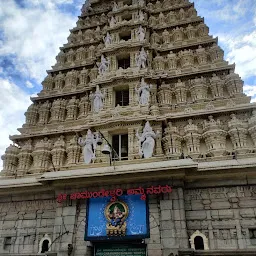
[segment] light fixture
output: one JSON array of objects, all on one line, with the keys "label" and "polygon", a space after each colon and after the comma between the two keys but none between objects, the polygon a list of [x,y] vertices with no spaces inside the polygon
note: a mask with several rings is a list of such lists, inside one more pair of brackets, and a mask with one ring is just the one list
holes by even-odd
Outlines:
[{"label": "light fixture", "polygon": [[105,144],[102,150],[102,153],[108,155],[112,154],[111,153],[111,152],[110,148],[108,144]]}]

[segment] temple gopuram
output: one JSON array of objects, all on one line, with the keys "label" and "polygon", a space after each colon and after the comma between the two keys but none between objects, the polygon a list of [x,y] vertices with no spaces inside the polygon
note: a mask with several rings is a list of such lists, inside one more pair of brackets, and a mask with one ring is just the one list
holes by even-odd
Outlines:
[{"label": "temple gopuram", "polygon": [[55,65],[48,71],[37,97],[31,98],[32,102],[25,114],[26,120],[18,135],[10,136],[13,144],[8,147],[2,157],[3,165],[0,180],[0,255],[11,256],[19,255],[28,256],[40,255],[63,256],[248,256],[256,256],[256,104],[250,103],[251,99],[243,93],[243,81],[235,71],[235,65],[224,60],[224,53],[218,44],[218,39],[211,36],[203,18],[198,15],[193,3],[186,0],[120,0],[113,1],[88,0],[83,6],[75,28],[71,29],[67,44],[60,48]]}]

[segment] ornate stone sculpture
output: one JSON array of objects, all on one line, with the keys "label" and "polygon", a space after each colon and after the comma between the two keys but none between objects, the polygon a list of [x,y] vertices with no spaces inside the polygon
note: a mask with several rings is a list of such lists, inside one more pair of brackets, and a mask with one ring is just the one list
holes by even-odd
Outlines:
[{"label": "ornate stone sculpture", "polygon": [[32,154],[33,147],[32,146],[32,140],[30,139],[27,141],[22,145],[18,155],[19,163],[17,171],[18,176],[23,176],[26,172],[27,174],[31,166],[33,161]]},{"label": "ornate stone sculpture", "polygon": [[102,55],[101,58],[101,62],[99,63],[97,63],[100,76],[101,75],[103,75],[109,70],[110,60],[109,60]]},{"label": "ornate stone sculpture", "polygon": [[170,52],[167,56],[167,65],[169,70],[175,70],[177,68],[177,64],[178,58],[176,54],[171,51]]},{"label": "ornate stone sculpture", "polygon": [[136,65],[139,69],[142,68],[144,68],[142,69],[146,68],[147,60],[148,56],[146,52],[142,46],[140,53],[139,51],[139,54],[137,54],[136,61]]},{"label": "ornate stone sculpture", "polygon": [[154,45],[158,45],[160,42],[160,36],[154,31],[151,36],[151,44]]},{"label": "ornate stone sculpture", "polygon": [[79,112],[78,119],[84,117],[88,114],[89,108],[89,102],[88,95],[86,95],[82,97],[80,101],[78,106],[79,108]]},{"label": "ornate stone sculpture", "polygon": [[67,161],[69,165],[77,164],[79,162],[80,158],[81,150],[80,151],[80,146],[78,144],[78,137],[76,134],[70,141],[67,146]]},{"label": "ornate stone sculpture", "polygon": [[230,74],[226,76],[225,83],[226,86],[229,94],[232,97],[238,97],[242,95],[243,93],[243,82],[239,75],[234,73],[234,70],[230,70]]},{"label": "ornate stone sculpture", "polygon": [[64,51],[61,50],[59,54],[58,54],[56,58],[57,62],[57,66],[63,66],[65,64],[66,60],[66,56],[64,52]]},{"label": "ornate stone sculpture", "polygon": [[60,71],[56,76],[54,80],[55,80],[55,88],[57,91],[61,91],[63,89],[64,85],[64,83],[65,75]]},{"label": "ornate stone sculpture", "polygon": [[5,176],[14,175],[15,175],[17,169],[18,163],[18,157],[19,149],[18,147],[14,145],[10,145],[6,150],[4,155],[0,158],[3,160],[3,172]]},{"label": "ornate stone sculpture", "polygon": [[164,81],[161,85],[161,86],[158,93],[158,97],[160,105],[164,106],[164,105],[168,104],[166,105],[171,105],[172,103],[172,92],[170,88],[170,85],[165,84],[165,83]]},{"label": "ornate stone sculpture", "polygon": [[170,32],[169,34],[168,30],[165,29],[162,34],[163,43],[165,44],[169,44],[170,42]]},{"label": "ornate stone sculpture", "polygon": [[173,41],[176,42],[181,42],[183,40],[184,36],[184,30],[183,28],[175,27],[177,28],[173,29]]},{"label": "ornate stone sculpture", "polygon": [[54,144],[53,148],[51,152],[52,156],[52,163],[55,170],[60,170],[60,168],[64,165],[66,153],[65,149],[65,145],[64,136],[60,136],[56,142]]},{"label": "ornate stone sculpture", "polygon": [[148,22],[150,26],[156,26],[157,22],[157,21],[156,17],[152,16],[150,16]]},{"label": "ornate stone sculpture", "polygon": [[39,119],[38,123],[41,124],[47,124],[49,119],[50,110],[51,106],[51,104],[48,100],[42,104],[38,105],[40,106],[39,109]]},{"label": "ornate stone sculpture", "polygon": [[45,91],[45,92],[53,90],[53,78],[51,74],[48,74],[48,75],[44,80],[42,83],[43,87],[43,91]]},{"label": "ornate stone sculpture", "polygon": [[185,30],[184,32],[185,32],[189,40],[197,38],[196,37],[197,28],[193,27],[190,23]]},{"label": "ornate stone sculpture", "polygon": [[38,114],[38,105],[33,103],[34,104],[31,104],[28,108],[27,112],[25,113],[26,121],[26,125],[31,126],[33,126],[37,124]]},{"label": "ornate stone sculpture", "polygon": [[83,69],[80,73],[79,80],[79,84],[82,85],[86,85],[88,81],[88,77],[89,73],[88,69],[84,68]]},{"label": "ornate stone sculpture", "polygon": [[46,136],[43,140],[36,142],[34,152],[33,150],[32,154],[34,161],[34,167],[36,171],[43,172],[49,171],[49,170],[51,163],[51,154],[52,142]]},{"label": "ornate stone sculpture", "polygon": [[210,87],[212,94],[215,100],[216,99],[223,98],[224,96],[224,82],[220,77],[215,74],[213,74],[211,79],[210,80],[211,85]]},{"label": "ornate stone sculpture", "polygon": [[191,80],[190,85],[191,83],[190,89],[191,95],[193,102],[199,101],[202,100],[206,100],[207,98],[207,92],[208,88],[206,84],[206,81],[204,77],[198,78],[196,77],[195,79]]},{"label": "ornate stone sculpture", "polygon": [[199,65],[206,65],[207,63],[207,58],[208,56],[206,51],[205,48],[204,48],[201,46],[200,45],[196,51],[197,59]]},{"label": "ornate stone sculpture", "polygon": [[213,44],[211,48],[210,46],[209,52],[211,59],[212,62],[215,63],[219,62],[223,62],[224,56],[224,52],[217,44]]},{"label": "ornate stone sculpture", "polygon": [[77,116],[78,108],[78,103],[79,101],[75,96],[73,97],[68,101],[67,108],[67,116],[66,120],[76,120]]},{"label": "ornate stone sculpture", "polygon": [[110,34],[109,33],[108,31],[106,37],[104,37],[104,42],[106,47],[107,47],[112,44],[112,38]]},{"label": "ornate stone sculpture", "polygon": [[188,17],[193,18],[197,18],[197,12],[193,6],[191,6],[188,11]]},{"label": "ornate stone sculpture", "polygon": [[212,155],[213,156],[219,156],[223,155],[226,151],[226,140],[227,132],[223,130],[222,126],[219,120],[215,121],[213,117],[214,116],[209,116],[209,121],[204,120],[203,127],[203,137],[205,140],[206,145],[208,150],[208,154]]},{"label": "ornate stone sculpture", "polygon": [[166,25],[166,19],[163,13],[161,11],[158,18],[158,23],[161,27],[162,26]]},{"label": "ornate stone sculpture", "polygon": [[91,131],[92,130],[88,129],[87,134],[85,139],[84,139],[80,137],[78,140],[78,144],[82,147],[83,147],[84,162],[87,164],[89,164],[96,159],[96,147],[98,142],[101,141],[101,140],[98,134],[94,135]]},{"label": "ornate stone sculpture", "polygon": [[175,92],[176,100],[178,104],[185,103],[186,103],[187,99],[187,95],[185,83],[183,82],[182,82],[179,78],[178,81],[175,85]]},{"label": "ornate stone sculpture", "polygon": [[140,42],[143,42],[145,39],[146,33],[146,29],[144,29],[141,25],[136,32],[137,37]]},{"label": "ornate stone sculpture", "polygon": [[144,79],[143,77],[141,80],[140,87],[139,89],[135,88],[135,90],[138,96],[140,106],[141,105],[148,105],[150,101],[150,91],[152,87],[152,86],[147,84]]},{"label": "ornate stone sculpture", "polygon": [[111,29],[112,28],[117,24],[117,22],[114,16],[113,15],[109,21],[109,25]]},{"label": "ornate stone sculpture", "polygon": [[100,90],[99,86],[97,85],[95,93],[92,93],[91,91],[90,98],[92,106],[92,109],[93,113],[97,113],[103,108],[104,104],[103,105],[103,100],[105,97],[105,93],[102,93]]},{"label": "ornate stone sculpture", "polygon": [[207,37],[209,33],[209,29],[204,23],[200,23],[197,27],[197,30],[199,37],[204,38],[202,37]]},{"label": "ornate stone sculpture", "polygon": [[244,154],[248,152],[250,150],[249,149],[247,145],[247,141],[248,127],[247,123],[244,122],[238,119],[235,114],[232,114],[231,117],[231,121],[228,122],[228,126],[229,130],[228,132],[230,136],[233,146],[234,150],[238,153]]},{"label": "ornate stone sculpture", "polygon": [[176,14],[172,11],[170,11],[167,15],[166,17],[167,23],[171,24],[174,23],[177,19]]},{"label": "ornate stone sculpture", "polygon": [[197,125],[193,124],[193,120],[191,119],[188,120],[188,126],[187,124],[184,128],[184,134],[185,132],[184,139],[185,139],[188,153],[189,156],[196,157],[196,158],[199,157],[200,153],[200,140],[201,136],[199,133]]},{"label": "ornate stone sculpture", "polygon": [[66,102],[65,99],[58,99],[54,101],[52,105],[51,112],[51,120],[52,122],[56,121],[54,122],[64,121],[65,119]]},{"label": "ornate stone sculpture", "polygon": [[154,59],[153,62],[153,64],[155,71],[161,71],[165,70],[165,60],[158,52],[157,55]]},{"label": "ornate stone sculpture", "polygon": [[151,158],[153,155],[155,144],[155,139],[157,138],[158,134],[158,133],[156,134],[151,127],[148,121],[147,121],[143,130],[143,132],[141,136],[140,137],[139,133],[137,129],[136,137],[138,138],[139,142],[139,155],[147,159],[147,158]]},{"label": "ornate stone sculpture", "polygon": [[113,5],[112,11],[114,12],[119,10],[117,9],[119,9],[117,4],[114,0]]},{"label": "ornate stone sculpture", "polygon": [[179,129],[176,127],[170,122],[169,121],[168,126],[165,130],[164,135],[162,140],[163,142],[164,150],[166,155],[170,157],[174,157],[176,158],[181,156],[182,150],[181,144],[182,140],[182,137],[180,136]]},{"label": "ornate stone sculpture", "polygon": [[179,52],[179,55],[182,68],[186,68],[191,67],[194,65],[194,55],[192,50],[190,49],[188,50],[186,50]]},{"label": "ornate stone sculpture", "polygon": [[249,122],[249,127],[248,131],[252,139],[254,144],[254,148],[256,148],[256,110],[255,108],[252,112],[252,114],[251,119],[250,117],[248,124]]}]

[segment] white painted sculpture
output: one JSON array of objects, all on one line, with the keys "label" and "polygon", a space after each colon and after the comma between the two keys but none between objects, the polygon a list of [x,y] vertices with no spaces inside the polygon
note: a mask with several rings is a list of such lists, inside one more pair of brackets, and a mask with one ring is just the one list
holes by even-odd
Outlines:
[{"label": "white painted sculpture", "polygon": [[106,37],[104,37],[104,41],[106,48],[107,46],[112,44],[112,38],[110,34],[109,33],[108,31]]},{"label": "white painted sculpture", "polygon": [[110,60],[109,60],[102,55],[101,58],[101,62],[99,63],[97,63],[100,76],[101,75],[102,75],[108,71],[109,70]]},{"label": "white painted sculpture", "polygon": [[95,113],[97,113],[102,109],[104,104],[103,105],[103,100],[105,97],[105,93],[102,93],[100,90],[99,86],[97,85],[95,93],[91,93],[90,95],[90,99],[92,103],[91,102],[92,106],[92,111]]},{"label": "white painted sculpture", "polygon": [[140,88],[139,89],[135,88],[136,92],[138,96],[140,106],[141,105],[148,105],[150,100],[150,91],[152,86],[147,84],[144,79],[143,77],[140,84]]},{"label": "white painted sculpture", "polygon": [[111,28],[115,26],[117,22],[114,16],[113,15],[109,21],[109,24]]},{"label": "white painted sculpture", "polygon": [[152,157],[155,145],[155,139],[157,138],[158,134],[158,133],[156,134],[152,129],[148,121],[147,121],[143,130],[143,132],[141,136],[140,136],[138,131],[137,130],[136,137],[138,138],[139,142],[139,153],[142,158],[142,156],[147,159]]},{"label": "white painted sculpture", "polygon": [[141,25],[136,32],[137,35],[140,42],[144,41],[145,39],[146,33],[146,29],[144,29]]},{"label": "white painted sculpture", "polygon": [[148,56],[144,48],[142,47],[141,51],[139,53],[136,58],[136,64],[139,69],[142,68],[144,68],[142,69],[146,68],[146,65]]},{"label": "white painted sculpture", "polygon": [[88,129],[87,134],[85,139],[84,140],[81,136],[78,140],[78,144],[82,147],[83,147],[84,162],[87,164],[89,164],[96,159],[96,148],[97,144],[100,139],[101,138],[97,135],[99,134],[95,135],[93,134],[90,129]]}]

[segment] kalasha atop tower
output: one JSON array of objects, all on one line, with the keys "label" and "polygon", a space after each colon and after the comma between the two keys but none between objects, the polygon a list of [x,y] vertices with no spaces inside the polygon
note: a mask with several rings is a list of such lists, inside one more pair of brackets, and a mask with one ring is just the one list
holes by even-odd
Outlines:
[{"label": "kalasha atop tower", "polygon": [[[0,181],[0,254],[13,255],[21,253],[28,255],[44,253],[55,255],[89,255],[104,256],[108,251],[115,255],[147,255],[152,256],[187,255],[213,255],[256,255],[256,249],[256,178],[256,107],[243,92],[243,82],[235,70],[235,65],[224,60],[224,52],[218,45],[218,39],[211,36],[203,18],[198,15],[193,3],[186,0],[119,0],[115,1],[89,0],[84,5],[76,27],[71,30],[67,44],[60,48],[56,64],[48,73],[42,84],[43,88],[26,112],[26,122],[19,130],[20,134],[9,137],[15,143],[9,146],[2,157],[4,164]],[[136,203],[138,194],[141,199]],[[145,224],[139,222],[145,218]]]}]

